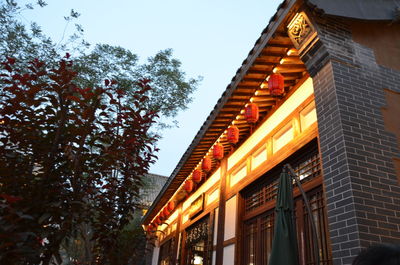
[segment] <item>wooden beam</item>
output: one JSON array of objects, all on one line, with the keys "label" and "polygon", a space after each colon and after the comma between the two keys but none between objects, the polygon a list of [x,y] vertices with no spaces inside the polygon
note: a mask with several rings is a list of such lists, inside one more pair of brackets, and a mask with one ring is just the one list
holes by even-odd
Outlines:
[{"label": "wooden beam", "polygon": [[281,65],[276,67],[277,71],[278,72],[283,74],[288,73],[301,73],[307,69],[303,66],[305,65],[298,66],[300,65],[291,65],[293,66],[287,65]]},{"label": "wooden beam", "polygon": [[237,86],[237,90],[247,89],[249,90],[253,90],[261,88],[257,85],[253,86],[238,85],[240,86]]},{"label": "wooden beam", "polygon": [[286,78],[290,79],[290,77],[301,77],[303,76],[302,72],[296,72],[292,73],[287,73],[283,74],[283,75],[286,81]]},{"label": "wooden beam", "polygon": [[248,74],[259,74],[268,75],[270,72],[271,71],[261,70],[250,69],[247,73]]},{"label": "wooden beam", "polygon": [[240,100],[234,99],[230,98],[230,100],[224,105],[227,106],[232,107],[241,106],[243,103],[244,102],[248,101],[246,100],[248,99]]},{"label": "wooden beam", "polygon": [[253,65],[266,66],[273,66],[277,63],[266,61],[257,61],[257,59]]},{"label": "wooden beam", "polygon": [[235,108],[225,108],[225,107],[221,109],[220,113],[225,113],[229,112],[230,113],[235,112],[238,110]]},{"label": "wooden beam", "polygon": [[257,89],[254,89],[250,91],[237,91],[237,92],[235,91],[233,95],[233,97],[246,96],[248,97],[249,96],[254,94],[254,91]]},{"label": "wooden beam", "polygon": [[264,51],[260,53],[260,57],[283,57],[287,54],[284,52],[278,52],[268,51]]},{"label": "wooden beam", "polygon": [[287,56],[283,58],[283,60],[282,64],[297,64],[304,65],[304,64],[298,56]]},{"label": "wooden beam", "polygon": [[260,89],[256,91],[255,95],[258,96],[264,96],[268,95],[268,96],[270,95],[270,91],[267,89]]},{"label": "wooden beam", "polygon": [[265,80],[265,78],[252,78],[244,77],[242,80],[242,82],[261,82]]},{"label": "wooden beam", "polygon": [[267,47],[266,45],[265,49],[270,48],[292,48],[293,46],[293,44],[291,43],[285,43],[281,42],[283,43],[271,43],[267,44]]},{"label": "wooden beam", "polygon": [[273,39],[280,37],[288,38],[289,40],[289,38],[286,32],[284,31],[275,31],[272,36],[272,40]]}]

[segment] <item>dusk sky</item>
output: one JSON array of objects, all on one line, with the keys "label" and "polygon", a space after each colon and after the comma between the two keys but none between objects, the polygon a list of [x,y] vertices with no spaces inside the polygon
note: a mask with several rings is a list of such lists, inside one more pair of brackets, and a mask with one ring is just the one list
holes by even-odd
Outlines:
[{"label": "dusk sky", "polygon": [[[196,134],[247,55],[275,12],[281,0],[249,0],[245,1],[233,0],[205,0],[201,1],[183,0],[172,0],[168,1],[154,0],[140,1],[130,0],[47,0],[48,6],[23,12],[21,19],[26,22],[35,21],[42,27],[43,31],[57,43],[61,41],[66,23],[63,17],[69,15],[71,8],[82,14],[76,22],[82,25],[85,31],[84,37],[90,44],[103,43],[121,46],[130,50],[138,55],[143,60],[161,50],[171,47],[174,51],[174,57],[182,61],[182,68],[189,77],[203,76],[203,80],[193,96],[194,100],[189,106],[187,110],[178,115],[179,128],[169,129],[162,132],[163,138],[159,143],[158,162],[152,166],[150,172],[167,176],[171,174]],[[72,23],[67,27],[66,34],[75,27]],[[22,4],[28,1],[17,1]]]}]

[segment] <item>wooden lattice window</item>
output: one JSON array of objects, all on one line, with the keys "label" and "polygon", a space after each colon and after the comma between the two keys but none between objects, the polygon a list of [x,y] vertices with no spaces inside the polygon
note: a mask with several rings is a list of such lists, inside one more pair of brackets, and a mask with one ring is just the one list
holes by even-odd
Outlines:
[{"label": "wooden lattice window", "polygon": [[243,254],[244,264],[257,264],[262,260],[263,264],[267,264],[271,251],[272,247],[272,243],[274,223],[274,211],[269,212],[257,218],[254,218],[244,223],[243,232],[244,230]]},{"label": "wooden lattice window", "polygon": [[[277,182],[282,166],[286,163],[290,163],[300,177],[303,184],[307,183],[321,176],[321,166],[317,147],[316,143],[309,145],[298,152],[271,171],[267,173],[259,180],[252,184],[242,192],[242,196],[244,203],[244,213],[242,221],[241,259],[241,264],[246,265],[268,265],[268,261],[270,256],[274,229],[274,210],[277,191]],[[319,244],[320,264],[325,265],[332,265],[332,260],[328,237],[325,202],[321,184],[312,186],[314,187],[305,191],[310,202],[314,220],[316,224]],[[311,227],[302,197],[299,196],[294,199],[296,227],[298,236],[299,255],[300,265],[316,265],[314,259],[314,255],[312,251],[313,241],[311,231]]]},{"label": "wooden lattice window", "polygon": [[[327,225],[327,220],[325,214],[326,212],[322,188],[318,188],[320,189],[315,190],[308,195],[312,211],[313,219],[315,221],[317,230],[318,237],[318,241],[320,249],[319,253],[320,255],[320,264],[327,265],[332,264],[332,258],[329,249],[329,243]],[[310,222],[309,221],[308,214],[302,201],[299,198],[298,207],[302,207],[302,211],[301,215],[303,216],[302,221],[297,223],[298,231],[298,235],[299,245],[302,250],[300,254],[301,264],[315,264],[313,249],[312,247],[313,241]]]},{"label": "wooden lattice window", "polygon": [[[276,199],[279,174],[282,167],[278,167],[276,171],[265,175],[260,182],[255,185],[250,191],[245,193],[244,197],[245,203],[244,208],[245,214],[247,214],[258,209],[267,203],[275,200]],[[305,149],[303,154],[294,158],[289,160],[296,173],[300,178],[302,183],[308,182],[317,177],[321,175],[321,165],[319,155],[316,147],[312,148]]]}]

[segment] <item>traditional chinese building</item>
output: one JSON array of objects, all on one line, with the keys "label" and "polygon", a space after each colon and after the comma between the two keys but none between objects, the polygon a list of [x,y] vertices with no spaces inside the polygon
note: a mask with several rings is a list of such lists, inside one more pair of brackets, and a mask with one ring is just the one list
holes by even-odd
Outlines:
[{"label": "traditional chinese building", "polygon": [[[183,156],[143,220],[148,236],[157,246],[153,254],[153,264],[266,265],[270,254],[274,228],[274,212],[277,179],[285,164],[290,164],[299,176],[309,199],[317,229],[321,264],[349,264],[360,249],[374,243],[400,243],[400,237],[400,34],[400,1],[312,0],[286,0],[280,6],[238,70]],[[300,264],[315,264],[309,220],[299,190],[294,187],[294,200]]]}]

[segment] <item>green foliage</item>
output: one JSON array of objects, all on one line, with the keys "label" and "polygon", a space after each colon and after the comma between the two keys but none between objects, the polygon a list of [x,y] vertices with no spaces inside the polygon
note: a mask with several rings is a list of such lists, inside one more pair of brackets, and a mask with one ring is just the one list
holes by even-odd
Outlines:
[{"label": "green foliage", "polygon": [[[65,17],[66,23],[63,35],[60,42],[56,44],[49,38],[42,33],[40,26],[33,22],[29,30],[17,17],[25,10],[12,1],[9,1],[0,6],[0,60],[4,60],[8,57],[16,58],[18,63],[30,61],[36,58],[40,58],[49,64],[54,66],[57,61],[63,57],[66,52],[73,54],[75,59],[74,68],[79,74],[75,82],[82,87],[94,87],[100,84],[101,80],[105,78],[116,80],[122,89],[128,93],[132,83],[136,83],[141,78],[151,79],[153,89],[146,95],[151,99],[146,103],[148,108],[158,112],[163,122],[171,121],[180,110],[185,110],[192,99],[191,95],[196,89],[202,77],[187,78],[185,73],[181,68],[181,62],[173,56],[172,48],[160,51],[143,63],[139,63],[139,57],[129,50],[122,47],[105,44],[96,44],[92,49],[83,37],[84,30],[81,25],[75,24],[75,32],[70,36],[64,37],[67,26],[81,15],[73,9],[69,16]],[[42,1],[36,4],[42,7],[46,4]],[[158,123],[158,125],[172,125],[169,123]],[[29,9],[33,8],[33,4],[29,4]]]},{"label": "green foliage", "polygon": [[[36,23],[32,23],[29,29],[20,21],[16,18],[24,9],[15,2],[13,1],[7,1],[0,5],[0,60],[3,61],[8,57],[12,57],[17,59],[17,63],[22,64],[20,63],[31,61],[35,58],[41,58],[48,62],[52,61],[55,62],[62,57],[57,52],[54,45],[51,40],[51,39],[42,34],[40,27]],[[33,8],[32,3],[25,8],[29,9]]]},{"label": "green foliage", "polygon": [[180,69],[181,65],[180,61],[172,57],[172,49],[168,49],[158,52],[155,56],[148,58],[147,62],[143,64],[139,64],[139,59],[137,55],[126,49],[120,47],[103,44],[98,44],[91,52],[78,58],[77,63],[77,70],[80,74],[79,83],[83,86],[96,86],[100,76],[104,76],[117,81],[121,88],[129,93],[129,87],[132,82],[141,78],[146,78],[152,80],[152,89],[147,95],[151,99],[146,103],[148,108],[158,112],[163,116],[168,117],[175,117],[179,110],[184,110],[191,101],[191,95],[197,87],[198,83],[200,79],[192,79],[186,80],[185,73]]}]

